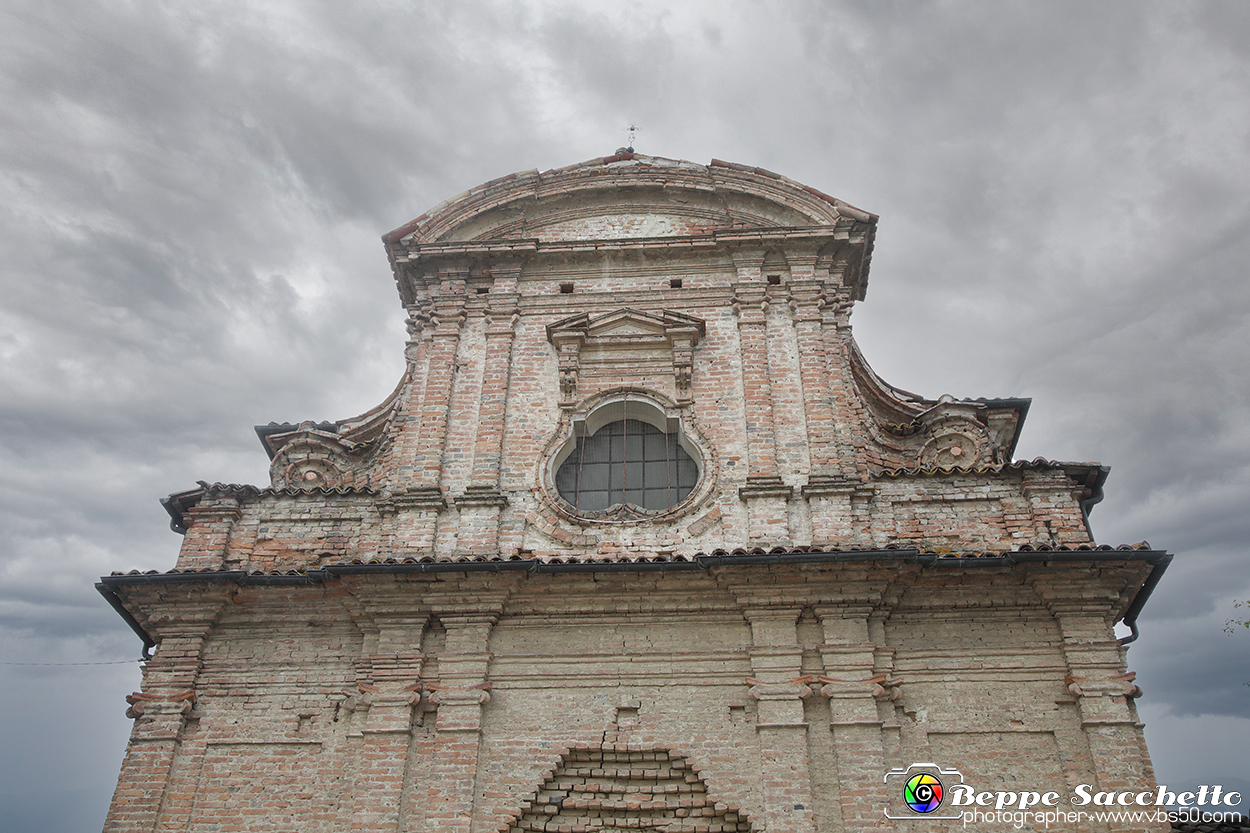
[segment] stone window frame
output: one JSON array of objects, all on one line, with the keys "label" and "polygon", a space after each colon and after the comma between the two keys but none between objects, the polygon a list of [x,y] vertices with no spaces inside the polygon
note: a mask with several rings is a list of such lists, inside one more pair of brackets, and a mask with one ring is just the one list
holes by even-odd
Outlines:
[{"label": "stone window frame", "polygon": [[[565,519],[582,525],[635,523],[669,521],[682,517],[699,507],[712,492],[716,478],[716,458],[710,445],[695,425],[690,412],[652,391],[632,387],[614,389],[590,398],[565,416],[545,449],[540,476],[540,493],[543,501]],[[575,449],[579,437],[589,436],[610,423],[627,418],[640,420],[667,434],[676,434],[676,442],[691,457],[698,469],[696,483],[688,495],[673,506],[663,510],[637,510],[619,503],[602,512],[579,509],[559,495],[555,479],[557,470]]]},{"label": "stone window frame", "polygon": [[625,413],[621,419],[611,420],[593,430],[586,428],[586,433],[574,432],[575,448],[555,470],[557,493],[581,512],[603,511],[618,502],[629,502],[648,511],[666,511],[684,500],[698,482],[698,465],[681,444],[679,431],[666,432],[635,415]]},{"label": "stone window frame", "polygon": [[646,311],[626,307],[601,315],[579,313],[546,326],[548,339],[555,349],[558,362],[561,409],[571,410],[577,407],[582,350],[589,345],[609,350],[644,345],[667,348],[669,365],[674,376],[675,392],[678,406],[692,404],[693,352],[706,330],[706,322],[702,319],[672,310]]}]

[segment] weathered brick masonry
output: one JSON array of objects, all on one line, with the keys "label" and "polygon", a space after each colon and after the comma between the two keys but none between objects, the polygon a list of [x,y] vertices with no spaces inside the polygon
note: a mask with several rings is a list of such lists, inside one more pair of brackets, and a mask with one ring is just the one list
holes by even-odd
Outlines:
[{"label": "weathered brick masonry", "polygon": [[893,388],[874,375],[853,342],[848,316],[866,288],[877,217],[767,171],[716,161],[707,166],[624,153],[558,170],[515,174],[462,194],[383,238],[408,320],[407,369],[394,394],[356,419],[257,428],[273,463],[268,487],[202,483],[165,501],[184,546],[171,572],[107,576],[99,587],[155,652],[130,706],[135,725],[106,830],[237,831],[846,831],[916,829],[884,817],[901,800],[885,771],[920,761],[956,768],[981,789],[1144,789],[1154,784],[1115,622],[1134,620],[1170,557],[1146,547],[1096,547],[1086,521],[1108,471],[1097,464],[1012,460],[1027,399],[928,400]]}]

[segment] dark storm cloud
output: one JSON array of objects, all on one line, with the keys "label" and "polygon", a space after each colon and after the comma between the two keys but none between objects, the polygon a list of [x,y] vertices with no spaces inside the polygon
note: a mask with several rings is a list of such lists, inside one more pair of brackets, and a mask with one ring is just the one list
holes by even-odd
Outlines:
[{"label": "dark storm cloud", "polygon": [[[95,578],[116,569],[168,569],[179,545],[156,498],[203,480],[266,482],[266,463],[251,424],[357,414],[382,400],[401,371],[402,318],[378,236],[464,189],[516,169],[556,167],[613,151],[636,120],[639,151],[706,162],[713,156],[770,168],[882,215],[868,298],[853,317],[864,354],[887,381],[929,395],[1034,396],[1019,455],[1099,460],[1114,467],[1093,529],[1110,544],[1145,539],[1178,555],[1148,606],[1129,660],[1147,693],[1148,735],[1160,775],[1181,783],[1201,741],[1211,778],[1245,763],[1234,741],[1250,738],[1250,690],[1238,685],[1250,645],[1220,632],[1234,598],[1249,596],[1250,412],[1244,370],[1250,357],[1250,10],[1243,4],[688,3],[354,3],[143,5],[9,3],[0,34],[0,460],[0,660],[85,661],[133,657],[139,642],[91,589]],[[98,673],[65,667],[2,675],[3,744],[8,816],[49,832],[98,821],[123,748],[122,695],[137,686],[132,667]],[[78,799],[29,798],[53,771]],[[78,752],[74,739],[94,726],[101,740]],[[29,690],[82,693],[31,703]]]},{"label": "dark storm cloud", "polygon": [[1160,591],[1160,598],[1150,600],[1159,607],[1143,625],[1143,640],[1148,640],[1148,650],[1134,648],[1129,651],[1132,665],[1149,689],[1151,705],[1160,702],[1169,704],[1172,713],[1180,717],[1210,715],[1246,716],[1247,685],[1250,681],[1250,641],[1240,634],[1226,634],[1223,630],[1226,614],[1216,608],[1212,601],[1225,593],[1218,591],[1222,576],[1237,568],[1239,559],[1218,552],[1205,559],[1202,549],[1182,554],[1192,563],[1174,562],[1177,568],[1167,574],[1168,588]]}]

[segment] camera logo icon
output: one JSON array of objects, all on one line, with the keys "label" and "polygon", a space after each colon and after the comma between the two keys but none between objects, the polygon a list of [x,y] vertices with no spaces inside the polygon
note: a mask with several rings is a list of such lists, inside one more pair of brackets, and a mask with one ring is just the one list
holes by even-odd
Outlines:
[{"label": "camera logo icon", "polygon": [[887,787],[888,803],[884,810],[885,817],[891,819],[960,819],[962,814],[958,810],[942,812],[947,787],[963,783],[963,776],[958,770],[941,767],[933,763],[914,763],[905,768],[895,768],[888,771],[884,777]]},{"label": "camera logo icon", "polygon": [[941,781],[930,773],[924,772],[912,776],[906,783],[904,790],[904,800],[913,811],[924,814],[932,813],[940,807],[943,799],[943,789]]}]

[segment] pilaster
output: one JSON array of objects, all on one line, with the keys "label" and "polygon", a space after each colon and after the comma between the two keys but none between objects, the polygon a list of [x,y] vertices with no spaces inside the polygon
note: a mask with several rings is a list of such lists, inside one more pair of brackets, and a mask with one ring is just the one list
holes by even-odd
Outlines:
[{"label": "pilaster", "polygon": [[819,647],[825,672],[818,679],[821,694],[829,700],[843,828],[848,833],[889,828],[881,814],[888,800],[882,778],[887,769],[883,722],[878,704],[881,699],[891,701],[898,698],[898,683],[877,669],[879,646],[872,637],[869,624],[880,595],[876,589],[867,585],[848,585],[846,601],[821,605],[814,610],[824,630],[824,644]]},{"label": "pilaster", "polygon": [[[829,362],[823,335],[824,317],[822,310],[826,303],[821,282],[813,278],[799,280],[791,279],[790,296],[793,309],[808,440],[808,450],[812,474],[827,475],[835,474],[836,446],[834,435],[834,419],[829,384]],[[800,272],[812,272],[809,268],[802,268]],[[797,265],[792,263],[792,276]]]},{"label": "pilaster", "polygon": [[739,281],[733,285],[733,304],[738,320],[744,402],[748,470],[745,484],[740,490],[740,497],[748,506],[748,536],[752,543],[786,543],[790,538],[788,503],[792,489],[781,480],[778,468],[768,336],[768,287],[763,278],[764,251],[756,249],[742,249],[732,254]]},{"label": "pilaster", "polygon": [[428,829],[470,833],[476,799],[483,711],[490,700],[489,668],[492,656],[489,650],[490,634],[502,611],[506,598],[519,579],[492,574],[486,581],[476,576],[454,588],[443,589],[431,596],[431,604],[446,632],[444,647],[438,655],[438,679],[427,686],[429,702],[436,707],[434,744],[431,770],[424,782],[424,823]]},{"label": "pilaster", "polygon": [[800,491],[809,504],[812,530],[812,544],[819,546],[849,548],[854,538],[855,499],[871,493],[860,481],[838,475],[822,475],[813,473]]},{"label": "pilaster", "polygon": [[226,560],[229,540],[235,524],[241,518],[241,507],[236,497],[226,496],[206,496],[184,513],[188,525],[179,555],[177,568],[183,570],[224,569]]},{"label": "pilaster", "polygon": [[477,772],[481,741],[482,712],[490,697],[487,671],[491,657],[486,649],[490,630],[497,618],[489,614],[466,614],[440,617],[447,629],[447,649],[439,658],[439,679],[430,696],[431,703],[437,706],[436,730],[437,734],[436,748],[426,794],[427,803],[425,817],[429,829],[469,833],[476,796]]},{"label": "pilaster", "polygon": [[778,476],[771,385],[768,360],[767,327],[768,292],[761,271],[765,256],[761,250],[735,251],[733,258],[739,280],[733,287],[733,305],[737,315],[741,348],[741,363],[745,400],[746,433],[748,448],[748,479]]},{"label": "pilaster", "polygon": [[[1059,625],[1068,672],[1063,681],[1068,693],[1075,698],[1082,731],[1088,742],[1097,791],[1138,791],[1154,786],[1142,732],[1133,700],[1142,693],[1134,683],[1134,674],[1126,671],[1125,649],[1114,636],[1113,623],[1122,604],[1122,584],[1090,564],[1047,564],[1032,572],[1028,578]],[[1110,830],[1141,830],[1140,826],[1123,827],[1112,825]]]},{"label": "pilaster", "polygon": [[413,474],[411,482],[413,490],[438,489],[440,485],[451,394],[456,371],[456,360],[461,326],[464,322],[465,284],[468,274],[468,267],[448,267],[441,268],[438,274],[438,292],[432,297],[430,344],[425,389],[417,426],[417,442],[412,451]]},{"label": "pilaster", "polygon": [[796,626],[801,607],[748,607],[744,612],[752,631],[751,665],[752,677],[747,679],[748,693],[757,703],[757,724],[761,758],[761,785],[769,830],[790,833],[814,832],[807,722],[804,713],[804,700],[811,696],[810,679],[802,674],[802,649],[798,642]]},{"label": "pilaster", "polygon": [[1082,489],[1061,470],[1027,470],[1023,472],[1022,494],[1028,502],[1033,520],[1033,531],[1039,543],[1054,545],[1089,543],[1091,539],[1079,510]]},{"label": "pilaster", "polygon": [[149,632],[159,641],[153,657],[145,664],[141,691],[127,696],[127,716],[135,720],[117,788],[104,826],[105,832],[175,830],[190,814],[195,784],[185,784],[180,791],[171,781],[172,768],[197,699],[196,683],[201,669],[204,644],[231,593],[220,585],[165,596],[140,590],[135,594],[145,596]]},{"label": "pilaster", "polygon": [[500,514],[507,501],[500,489],[501,454],[511,376],[512,354],[519,308],[517,286],[522,264],[515,261],[492,264],[491,273],[493,279],[488,296],[486,314],[485,352],[471,482],[464,495],[454,500],[461,515],[456,549],[465,553],[486,554],[498,551]]},{"label": "pilaster", "polygon": [[869,417],[861,401],[851,368],[850,352],[855,350],[849,319],[854,302],[853,292],[845,284],[849,266],[845,258],[836,258],[829,264],[824,291],[825,304],[821,308],[823,323],[822,328],[833,417],[833,439],[836,444],[836,469],[843,477],[867,480],[866,422]]},{"label": "pilaster", "polygon": [[440,488],[434,487],[413,488],[393,493],[378,501],[377,507],[381,517],[389,548],[396,556],[405,557],[415,554],[431,554],[434,548],[437,520],[440,512],[448,505]]},{"label": "pilaster", "polygon": [[365,633],[364,653],[357,662],[357,692],[353,705],[361,734],[359,750],[353,771],[351,830],[372,833],[402,830],[403,789],[408,781],[414,712],[425,686],[421,678],[425,656],[420,650],[429,615],[411,603],[411,587],[384,588],[373,586],[357,596],[356,622]]}]

